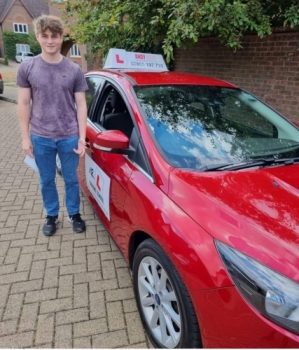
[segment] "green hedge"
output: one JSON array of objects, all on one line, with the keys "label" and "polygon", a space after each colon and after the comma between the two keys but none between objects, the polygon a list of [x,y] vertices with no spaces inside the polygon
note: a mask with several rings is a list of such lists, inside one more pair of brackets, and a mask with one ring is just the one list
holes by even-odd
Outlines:
[{"label": "green hedge", "polygon": [[8,31],[4,31],[3,34],[3,38],[5,51],[5,55],[10,59],[14,60],[15,59],[16,51],[16,44],[28,44],[30,47],[31,52],[35,55],[41,53],[40,45],[39,44],[36,39],[34,34],[33,33],[27,34],[21,34]]}]

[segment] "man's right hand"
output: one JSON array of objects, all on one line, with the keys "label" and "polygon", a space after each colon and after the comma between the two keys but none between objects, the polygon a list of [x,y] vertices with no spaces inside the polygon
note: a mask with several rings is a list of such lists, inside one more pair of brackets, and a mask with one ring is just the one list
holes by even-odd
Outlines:
[{"label": "man's right hand", "polygon": [[32,158],[34,157],[33,152],[33,148],[32,143],[30,139],[27,139],[22,141],[22,149],[24,154],[30,156]]}]

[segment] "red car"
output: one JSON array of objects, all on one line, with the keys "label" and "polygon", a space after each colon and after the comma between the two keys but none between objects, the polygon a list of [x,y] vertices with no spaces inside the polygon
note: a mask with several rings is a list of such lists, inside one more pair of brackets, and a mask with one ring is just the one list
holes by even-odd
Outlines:
[{"label": "red car", "polygon": [[80,185],[132,270],[133,284],[140,316],[149,337],[155,347],[176,348],[220,347],[299,348],[299,128],[252,95],[227,82],[201,76],[168,71],[160,56],[127,52],[113,49],[109,54],[105,69],[87,73],[89,116],[87,131],[87,153],[79,167]]}]

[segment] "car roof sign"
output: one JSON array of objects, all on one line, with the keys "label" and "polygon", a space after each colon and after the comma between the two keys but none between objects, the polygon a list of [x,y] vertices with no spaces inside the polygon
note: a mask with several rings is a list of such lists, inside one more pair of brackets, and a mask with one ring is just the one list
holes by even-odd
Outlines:
[{"label": "car roof sign", "polygon": [[111,69],[132,69],[156,71],[168,71],[168,70],[162,55],[160,54],[154,54],[134,52],[129,52],[123,49],[112,48],[109,51],[107,58],[105,62],[104,68]]}]

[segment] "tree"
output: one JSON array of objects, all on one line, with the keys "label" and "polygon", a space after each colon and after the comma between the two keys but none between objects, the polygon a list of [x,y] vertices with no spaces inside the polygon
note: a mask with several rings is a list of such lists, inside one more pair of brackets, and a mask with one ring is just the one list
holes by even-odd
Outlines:
[{"label": "tree", "polygon": [[[175,47],[184,47],[192,45],[201,37],[216,36],[227,46],[236,49],[242,47],[242,36],[246,33],[255,33],[261,38],[272,33],[273,28],[277,26],[288,26],[292,28],[299,24],[299,7],[298,0],[150,0],[66,0],[64,12],[72,34],[78,43],[89,43],[92,53],[102,49],[105,55],[109,48],[114,47],[137,51],[163,52],[169,62],[173,57],[173,51]],[[74,15],[78,19],[74,25],[73,21]]]}]

